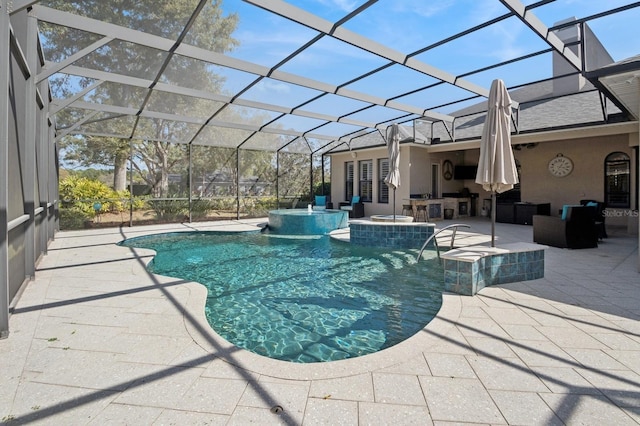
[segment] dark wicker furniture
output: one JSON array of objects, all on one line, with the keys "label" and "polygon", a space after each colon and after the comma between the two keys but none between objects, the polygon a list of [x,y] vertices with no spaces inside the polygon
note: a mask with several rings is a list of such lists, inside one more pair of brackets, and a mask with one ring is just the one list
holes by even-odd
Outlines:
[{"label": "dark wicker furniture", "polygon": [[351,202],[340,202],[339,205],[340,210],[344,210],[348,211],[349,218],[361,218],[365,216],[364,209],[364,204],[360,201],[359,196],[357,199],[354,197]]},{"label": "dark wicker furniture", "polygon": [[600,239],[608,237],[606,230],[605,222],[606,216],[606,203],[594,200],[584,199],[586,200],[580,200],[580,205],[595,205],[596,209],[596,214],[595,219],[596,225],[599,231],[599,237]]},{"label": "dark wicker furniture", "polygon": [[587,248],[594,248],[598,246],[599,231],[595,222],[596,208],[589,206],[572,206],[567,209],[566,219],[564,220],[560,217],[537,215],[533,215],[533,241],[537,243],[562,248],[570,248],[574,249]]}]

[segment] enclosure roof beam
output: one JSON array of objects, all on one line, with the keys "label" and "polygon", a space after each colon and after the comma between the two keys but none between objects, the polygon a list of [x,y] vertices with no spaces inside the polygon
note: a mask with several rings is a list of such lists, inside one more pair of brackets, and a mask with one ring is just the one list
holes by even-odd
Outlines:
[{"label": "enclosure roof beam", "polygon": [[[298,137],[303,136],[303,132],[273,128],[263,128],[257,125],[230,122],[222,120],[211,119],[206,125],[211,126],[220,127],[268,133],[269,134],[279,134]],[[91,117],[100,112],[104,112],[122,115],[135,115],[136,108],[125,107],[110,105],[98,104],[83,102],[77,102],[79,108],[90,110],[95,112]],[[198,119],[193,117],[146,111],[139,116],[147,118],[156,118],[201,125],[204,123],[205,119]],[[339,138],[331,136],[319,134],[308,134],[305,136],[323,140],[335,140]],[[74,130],[81,124],[87,121],[90,117],[80,123],[73,125]],[[74,133],[71,129],[67,129],[65,134]]]},{"label": "enclosure roof beam", "polygon": [[[330,22],[290,4],[280,0],[244,0],[249,3],[307,27],[323,33],[395,63],[403,65],[414,70],[451,84],[481,96],[488,97],[489,90],[466,80],[458,78],[454,75],[425,63],[414,58],[355,33],[341,26],[337,26]],[[448,119],[452,121],[452,117],[432,111],[423,110],[420,114],[432,119],[441,120]]]},{"label": "enclosure roof beam", "polygon": [[[421,116],[425,115],[434,119],[453,119],[447,115],[427,111],[423,109],[352,90],[345,89],[334,85],[278,70],[271,70],[266,67],[193,46],[182,43],[174,50],[176,54],[264,77],[272,78],[283,82],[297,85],[322,92],[331,93],[363,102],[391,108]],[[168,52],[174,47],[174,42],[164,38],[92,19],[71,14],[42,6],[35,6],[38,18],[43,21],[101,35]],[[147,88],[151,87],[152,81],[148,80]],[[108,76],[101,79],[109,80]]]},{"label": "enclosure roof beam", "polygon": [[[374,128],[377,124],[370,122],[352,120],[345,116],[341,117],[319,114],[312,112],[298,109],[294,111],[290,108],[283,107],[271,104],[241,99],[232,100],[230,96],[226,96],[207,92],[202,92],[195,89],[190,89],[164,83],[158,83],[154,88],[154,90],[194,97],[235,105],[261,109],[274,112],[324,120],[362,127],[369,127]],[[65,68],[63,72],[73,75],[99,80],[103,80],[143,88],[148,88],[151,83],[151,80],[137,78],[119,74],[79,67],[71,65]],[[65,106],[76,106],[79,104],[70,102],[64,100]],[[89,103],[85,103],[81,108],[86,108]],[[58,107],[56,112],[63,108]],[[73,98],[78,99],[77,94]],[[53,104],[59,105],[58,101]]]},{"label": "enclosure roof beam", "polygon": [[577,70],[583,72],[582,65],[580,58],[567,46],[562,41],[554,32],[550,31],[548,27],[538,18],[519,0],[500,0],[501,3],[510,10],[526,25],[549,45],[559,54],[572,66]]},{"label": "enclosure roof beam", "polygon": [[44,65],[42,72],[39,73],[36,78],[36,83],[39,83],[44,80],[80,59],[84,57],[112,41],[113,37],[103,37],[103,38],[93,43],[89,46],[70,56],[65,60],[57,63],[49,61]]},{"label": "enclosure roof beam", "polygon": [[23,10],[28,8],[36,4],[40,0],[14,0],[12,1],[8,1],[9,10],[9,14],[12,15]]}]

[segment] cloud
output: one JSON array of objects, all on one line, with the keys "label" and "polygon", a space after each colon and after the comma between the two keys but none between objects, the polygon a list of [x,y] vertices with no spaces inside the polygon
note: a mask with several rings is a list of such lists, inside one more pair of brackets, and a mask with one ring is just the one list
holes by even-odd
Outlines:
[{"label": "cloud", "polygon": [[496,17],[508,12],[508,9],[499,2],[492,0],[483,0],[474,2],[472,10],[468,13],[467,18],[471,21],[468,23],[476,25],[483,23]]},{"label": "cloud", "polygon": [[279,82],[275,80],[263,80],[256,85],[256,89],[264,93],[272,93],[285,94],[289,94],[291,90],[287,84]]},{"label": "cloud", "polygon": [[354,0],[318,0],[318,4],[319,3],[328,7],[332,8],[337,8],[343,11],[348,12],[354,11],[359,2]]},{"label": "cloud", "polygon": [[395,2],[392,9],[396,12],[406,12],[417,15],[417,16],[429,18],[439,14],[454,6],[455,2],[452,0],[433,2],[426,2],[423,0],[408,0],[401,2]]}]

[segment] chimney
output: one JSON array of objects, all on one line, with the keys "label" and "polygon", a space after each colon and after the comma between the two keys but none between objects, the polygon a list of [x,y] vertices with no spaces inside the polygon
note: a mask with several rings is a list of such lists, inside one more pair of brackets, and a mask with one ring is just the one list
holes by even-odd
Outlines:
[{"label": "chimney", "polygon": [[[586,80],[582,75],[578,74],[553,80],[553,95],[560,95],[579,92],[584,87]],[[553,31],[565,45],[571,44],[581,40],[580,28],[577,24]],[[576,72],[576,69],[565,60],[560,54],[553,52],[553,77]],[[580,48],[579,44],[569,46],[570,50],[579,57],[581,56]],[[573,17],[555,23],[554,26],[577,20]]]}]

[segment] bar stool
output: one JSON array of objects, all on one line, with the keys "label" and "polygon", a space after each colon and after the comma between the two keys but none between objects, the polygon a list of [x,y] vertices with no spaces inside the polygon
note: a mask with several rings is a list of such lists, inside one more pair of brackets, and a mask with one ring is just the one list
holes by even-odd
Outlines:
[{"label": "bar stool", "polygon": [[413,208],[411,204],[403,204],[402,209],[402,215],[407,215],[413,217]]},{"label": "bar stool", "polygon": [[421,215],[424,219],[424,222],[427,222],[428,218],[427,211],[427,206],[425,205],[417,205],[416,208],[416,213],[415,220],[416,222],[420,221]]}]

